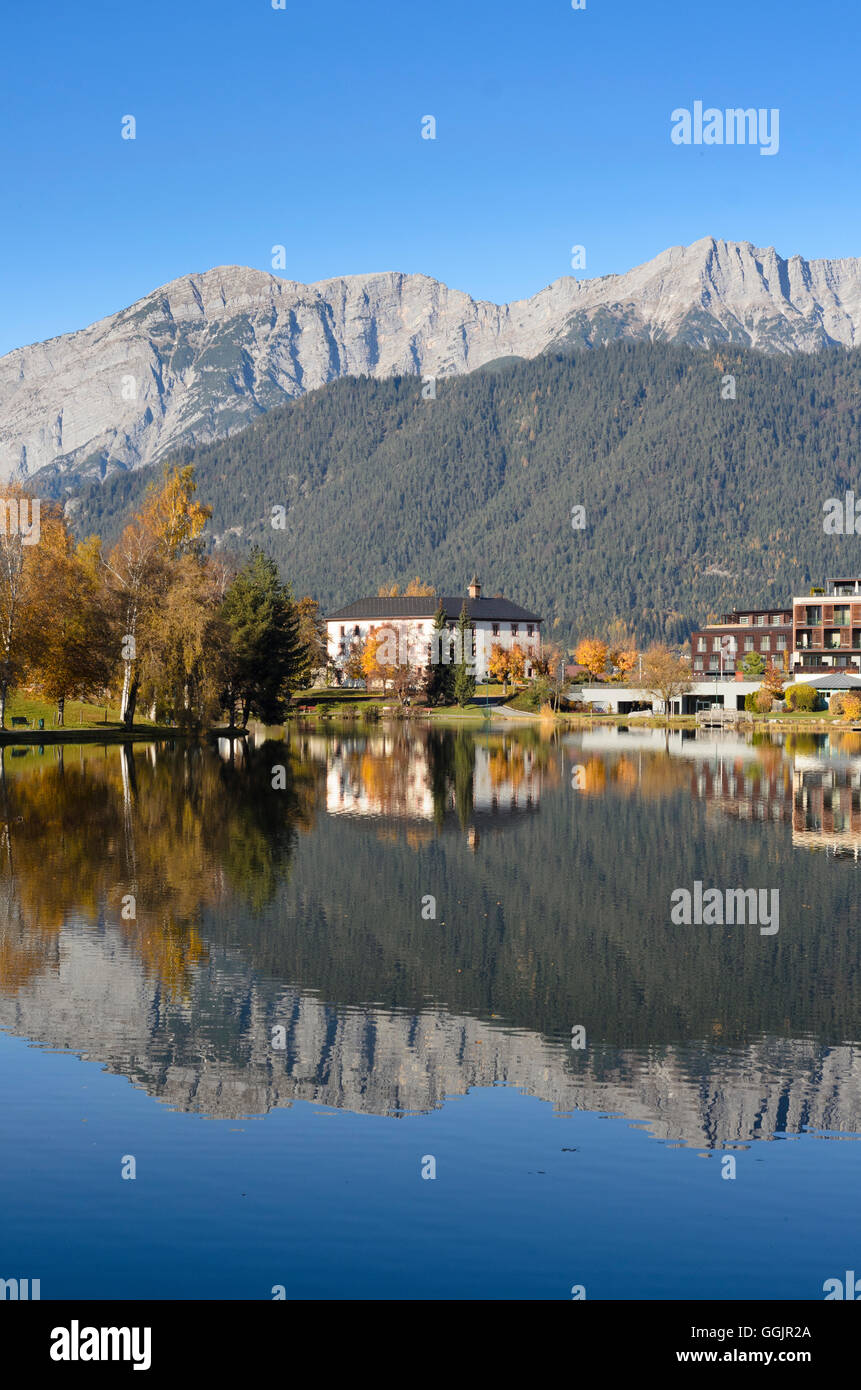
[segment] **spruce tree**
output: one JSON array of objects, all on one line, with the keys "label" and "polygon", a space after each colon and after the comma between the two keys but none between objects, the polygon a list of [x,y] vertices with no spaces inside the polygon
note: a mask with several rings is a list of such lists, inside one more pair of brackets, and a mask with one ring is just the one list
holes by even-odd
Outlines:
[{"label": "spruce tree", "polygon": [[302,657],[298,632],[299,621],[289,588],[280,580],[277,564],[256,547],[246,566],[235,578],[226,593],[222,613],[230,634],[229,683],[225,696],[232,726],[236,702],[241,702],[243,728],[252,712],[264,723],[278,723],[283,720],[290,691],[301,673]]},{"label": "spruce tree", "polygon": [[434,617],[431,642],[431,652],[427,678],[425,687],[427,700],[430,705],[451,704],[454,698],[454,668],[447,659],[449,642],[445,612],[441,602]]},{"label": "spruce tree", "polygon": [[474,698],[476,686],[475,674],[468,664],[472,655],[472,629],[465,600],[457,623],[456,654],[459,659],[454,669],[453,692],[456,703],[463,708]]}]

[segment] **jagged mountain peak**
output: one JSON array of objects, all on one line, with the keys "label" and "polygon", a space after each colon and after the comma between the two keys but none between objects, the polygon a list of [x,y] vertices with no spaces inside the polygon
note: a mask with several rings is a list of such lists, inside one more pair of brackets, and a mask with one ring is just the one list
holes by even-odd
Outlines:
[{"label": "jagged mountain peak", "polygon": [[773,248],[706,236],[687,246],[673,246],[627,272],[580,280],[567,274],[529,297],[498,306],[419,272],[387,271],[333,277],[307,285],[250,267],[227,265],[185,274],[85,329],[15,350],[0,359],[0,476],[40,473],[55,485],[151,462],[185,442],[200,443],[231,432],[258,414],[344,375],[451,374],[467,372],[498,358],[600,345],[621,337],[702,345],[736,342],[768,352],[813,352],[833,345],[856,346],[861,332],[861,261],[855,258],[806,260],[797,254],[785,259]]}]

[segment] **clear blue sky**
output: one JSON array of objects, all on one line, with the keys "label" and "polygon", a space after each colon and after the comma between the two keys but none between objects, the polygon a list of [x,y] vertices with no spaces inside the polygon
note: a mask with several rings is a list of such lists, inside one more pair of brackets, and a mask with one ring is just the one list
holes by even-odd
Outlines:
[{"label": "clear blue sky", "polygon": [[[419,270],[480,297],[501,300],[524,296],[570,272],[570,246],[586,246],[586,277],[624,270],[665,248],[711,234],[814,257],[861,255],[858,86],[860,13],[843,0],[698,3],[694,0],[592,0],[579,12],[566,0],[286,0],[286,10],[272,10],[271,0],[85,0],[80,4],[14,1],[4,15],[0,70],[3,214],[0,220],[0,351],[87,325],[181,274],[227,263],[270,269],[273,243],[287,246],[286,276],[302,281],[383,269]],[[670,142],[670,111],[700,99],[707,105],[780,108],[780,152],[768,158],[752,147],[677,147]],[[420,139],[420,120],[431,113],[438,122],[436,141]],[[136,116],[137,140],[120,139],[122,116]]]}]

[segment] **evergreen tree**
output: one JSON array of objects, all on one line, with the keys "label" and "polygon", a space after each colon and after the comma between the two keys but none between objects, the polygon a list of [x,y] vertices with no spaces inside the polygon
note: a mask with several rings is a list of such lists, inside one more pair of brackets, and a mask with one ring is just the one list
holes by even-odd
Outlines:
[{"label": "evergreen tree", "polygon": [[230,653],[229,657],[230,675],[225,697],[233,726],[237,701],[242,705],[241,723],[244,728],[252,712],[265,723],[279,723],[283,718],[290,691],[301,673],[302,655],[298,632],[299,621],[289,588],[279,579],[277,564],[256,547],[248,563],[232,582],[225,596],[222,615],[229,629]]},{"label": "evergreen tree", "polygon": [[472,655],[473,632],[465,601],[457,622],[456,637],[456,649],[457,663],[454,669],[453,692],[456,703],[462,707],[471,702],[475,695],[476,683],[474,671],[471,667]]},{"label": "evergreen tree", "polygon": [[431,651],[425,690],[427,701],[432,706],[453,703],[455,669],[447,659],[449,655],[449,642],[445,612],[441,602],[435,615],[431,639]]}]

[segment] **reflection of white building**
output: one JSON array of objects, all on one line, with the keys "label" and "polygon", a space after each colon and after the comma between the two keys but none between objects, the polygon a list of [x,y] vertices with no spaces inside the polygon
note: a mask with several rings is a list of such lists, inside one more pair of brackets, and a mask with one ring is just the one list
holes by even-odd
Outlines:
[{"label": "reflection of white building", "polygon": [[[481,585],[474,577],[466,596],[404,596],[365,598],[333,612],[326,618],[329,660],[336,666],[343,666],[353,647],[360,648],[373,628],[380,635],[388,650],[387,664],[407,664],[419,668],[427,666],[431,660],[453,661],[459,655],[454,649],[457,622],[465,603],[472,633],[472,652],[466,651],[467,660],[473,659],[477,678],[485,679],[492,648],[496,644],[508,650],[518,644],[524,655],[525,674],[528,679],[533,675],[532,661],[541,653],[540,617],[504,597],[481,597]],[[444,610],[448,631],[448,641],[443,637],[440,654],[433,653],[434,621],[440,605]]]},{"label": "reflection of white building", "polygon": [[[354,740],[344,739],[326,747],[326,807],[329,814],[433,821],[437,808],[434,802],[427,745],[416,739],[407,747],[396,743],[397,735],[382,734]],[[476,745],[471,790],[472,812],[493,814],[536,809],[540,799],[540,774],[533,750],[523,748],[516,740],[501,740],[488,746]],[[456,810],[454,789],[450,786],[446,790],[446,809]]]},{"label": "reflection of white building", "polygon": [[328,813],[370,817],[388,816],[429,821],[433,820],[434,806],[427,758],[420,756],[420,746],[415,745],[409,757],[393,758],[386,737],[370,739],[363,745],[343,743],[336,748],[329,748],[326,778],[326,807]]},{"label": "reflection of white building", "polygon": [[540,797],[540,780],[533,751],[514,742],[499,748],[477,747],[473,788],[473,805],[476,810],[511,810],[530,809],[538,805]]}]

